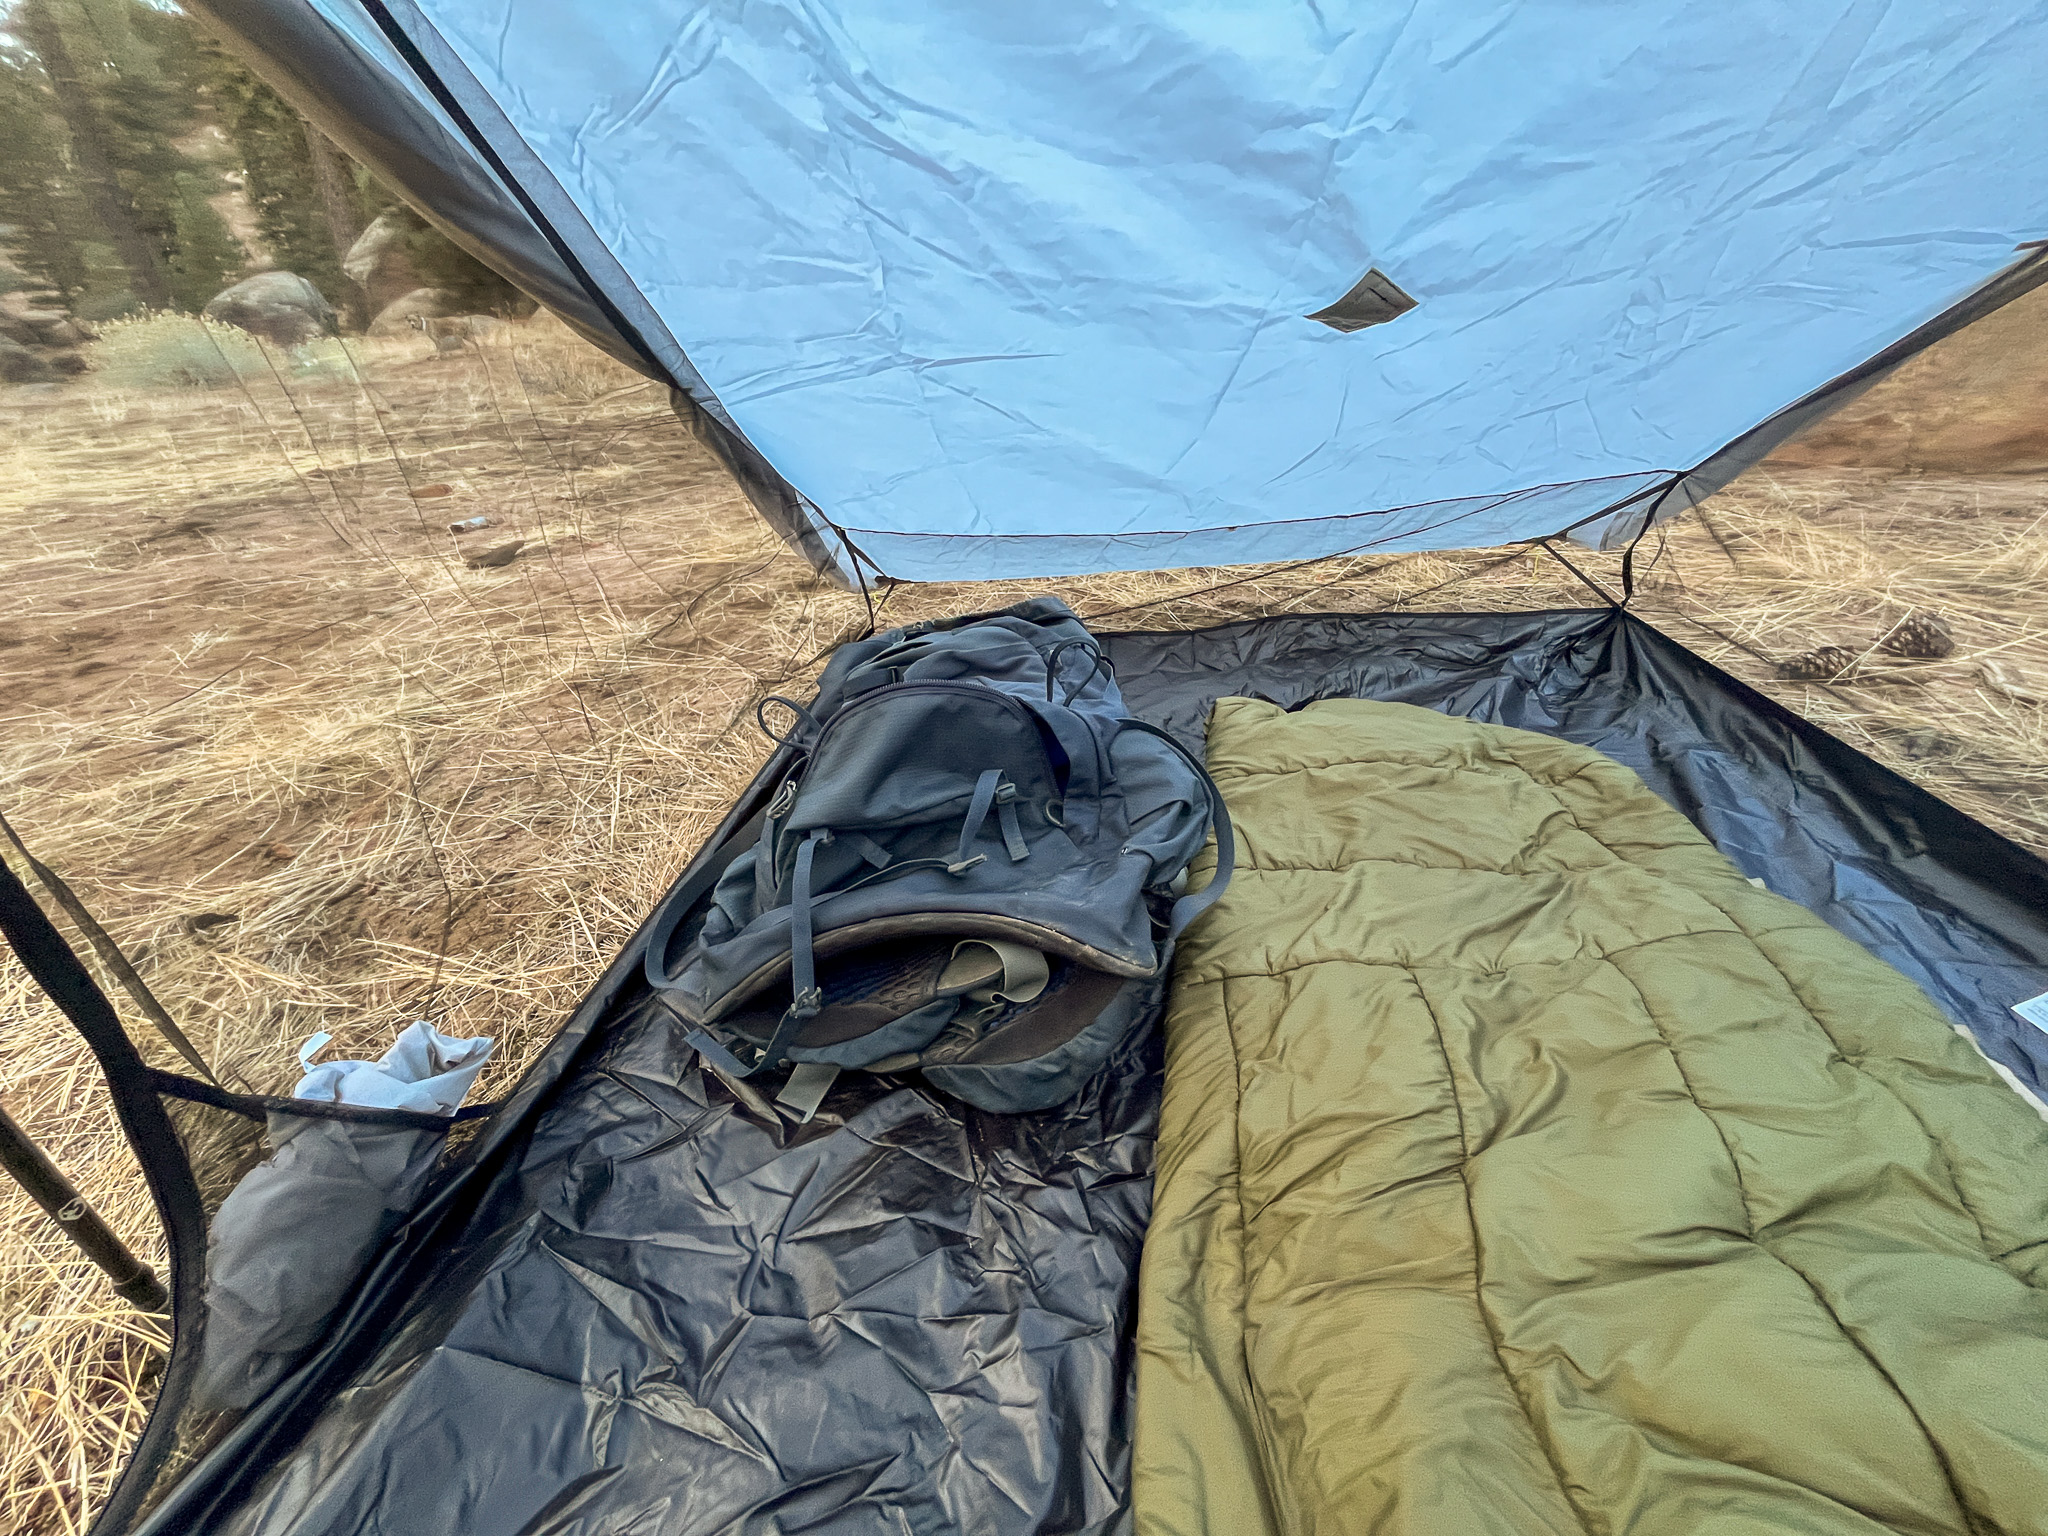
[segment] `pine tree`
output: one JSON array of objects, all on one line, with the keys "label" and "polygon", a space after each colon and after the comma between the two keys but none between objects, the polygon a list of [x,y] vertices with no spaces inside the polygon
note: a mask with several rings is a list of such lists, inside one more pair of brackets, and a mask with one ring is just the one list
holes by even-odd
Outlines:
[{"label": "pine tree", "polygon": [[90,223],[71,178],[59,123],[55,123],[46,81],[32,57],[13,52],[0,54],[0,146],[0,219],[10,225],[10,253],[21,270],[68,302],[85,291],[95,276],[79,232]]},{"label": "pine tree", "polygon": [[[160,0],[17,0],[0,23],[26,46],[9,50],[0,34],[0,222],[14,227],[8,241],[15,261],[86,319],[108,318],[136,305],[197,309],[245,268],[248,256],[209,201],[228,186],[202,131],[217,126],[229,141],[271,262],[306,277],[358,327],[367,320],[363,296],[341,271],[342,258],[372,216],[396,204],[388,194],[266,85]],[[450,291],[464,310],[517,309],[517,291],[410,214],[407,250],[424,282]]]},{"label": "pine tree", "polygon": [[352,287],[341,272],[341,259],[371,212],[360,181],[336,150],[328,168],[334,179],[325,191],[333,198],[332,213],[308,142],[308,126],[287,103],[239,62],[211,43],[205,47],[206,92],[241,160],[245,189],[256,215],[259,230],[277,265],[304,277],[345,311]]},{"label": "pine tree", "polygon": [[171,298],[161,248],[149,238],[120,178],[113,151],[112,134],[91,81],[80,68],[58,16],[55,0],[21,0],[15,15],[19,30],[42,66],[69,139],[70,157],[84,205],[126,270],[134,296],[152,307],[169,308]]},{"label": "pine tree", "polygon": [[218,170],[180,149],[179,141],[200,123],[199,52],[189,22],[179,15],[136,0],[20,0],[11,21],[29,53],[11,55],[0,81],[8,152],[0,162],[0,191],[11,222],[24,227],[20,259],[87,318],[102,318],[133,306],[198,308],[242,267],[245,255],[207,199],[223,189]]}]

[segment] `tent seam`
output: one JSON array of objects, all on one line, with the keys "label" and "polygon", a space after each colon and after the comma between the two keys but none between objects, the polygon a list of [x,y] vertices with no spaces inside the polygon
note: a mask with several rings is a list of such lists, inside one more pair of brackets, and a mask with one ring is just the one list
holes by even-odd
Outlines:
[{"label": "tent seam", "polygon": [[1478,1220],[1473,1205],[1470,1172],[1472,1156],[1465,1115],[1442,1024],[1418,974],[1405,966],[1416,996],[1429,1017],[1445,1070],[1446,1084],[1456,1120],[1460,1148],[1459,1173],[1472,1249],[1473,1298],[1497,1365],[1555,1479],[1561,1497],[1586,1536],[1595,1536],[1594,1524],[1573,1494],[1555,1446],[1537,1421],[1524,1388],[1506,1358],[1502,1337],[1483,1296],[1484,1258]]},{"label": "tent seam", "polygon": [[1985,1531],[1964,1494],[1947,1453],[1900,1382],[1870,1348],[1849,1329],[1813,1277],[1782,1254],[1760,1234],[1738,1157],[1720,1117],[1699,1098],[1674,1042],[1639,985],[1619,963],[1610,967],[1630,988],[1673,1064],[1687,1099],[1712,1128],[1726,1155],[1747,1230],[1742,1235],[1751,1246],[1801,1281],[1812,1298],[1844,1341],[1857,1351],[1908,1412],[1935,1461],[1956,1507],[1972,1534]]}]

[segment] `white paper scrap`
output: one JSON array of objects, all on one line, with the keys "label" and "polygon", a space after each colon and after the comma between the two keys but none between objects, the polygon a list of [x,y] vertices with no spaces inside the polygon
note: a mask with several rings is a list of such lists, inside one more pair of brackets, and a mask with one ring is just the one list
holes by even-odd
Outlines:
[{"label": "white paper scrap", "polygon": [[311,1059],[332,1037],[324,1031],[309,1038],[300,1050],[299,1061],[306,1074],[294,1090],[294,1097],[369,1107],[390,1108],[453,1115],[494,1049],[494,1037],[456,1038],[443,1035],[425,1021],[417,1021],[399,1033],[391,1049],[378,1062],[332,1061],[315,1065]]},{"label": "white paper scrap", "polygon": [[2011,1005],[2011,1010],[2025,1020],[2048,1033],[2048,993],[2044,993]]}]

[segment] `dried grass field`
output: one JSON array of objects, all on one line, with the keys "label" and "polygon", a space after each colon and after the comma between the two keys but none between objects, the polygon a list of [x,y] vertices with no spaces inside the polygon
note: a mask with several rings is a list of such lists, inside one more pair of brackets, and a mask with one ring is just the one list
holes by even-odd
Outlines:
[{"label": "dried grass field", "polygon": [[[762,693],[800,688],[824,653],[868,624],[863,598],[826,587],[764,530],[721,468],[677,423],[662,391],[595,354],[543,316],[441,355],[426,341],[349,344],[316,369],[270,354],[221,387],[139,391],[94,374],[58,388],[1,390],[0,808],[41,858],[69,879],[222,1076],[271,1093],[290,1090],[298,1041],[329,1030],[336,1054],[375,1056],[408,1019],[502,1041],[479,1094],[501,1093],[623,941],[767,753],[750,711]],[[1940,349],[1647,545],[1640,611],[1678,638],[2029,846],[2048,851],[2048,640],[2034,600],[2048,565],[2047,305],[2030,300]],[[0,1189],[0,1531],[81,1531],[145,1416],[164,1344],[10,1183]],[[1391,608],[1502,609],[1584,605],[1591,595],[1546,553],[1481,553],[1340,559],[1298,569],[1154,573],[1049,583],[886,588],[882,622],[995,606],[1049,589],[1113,627],[1191,627],[1264,613]],[[0,1098],[137,1249],[162,1265],[153,1214],[84,1048],[10,960],[0,970]],[[1907,663],[1870,649],[1874,637],[1910,609],[1947,614],[1961,643],[1949,659]],[[1833,683],[1779,681],[1775,662],[1823,643],[1847,645],[1863,659]],[[1584,556],[1589,575],[1612,582],[1613,557]],[[456,536],[447,525],[481,515],[491,527]],[[505,564],[468,563],[517,539]]]}]

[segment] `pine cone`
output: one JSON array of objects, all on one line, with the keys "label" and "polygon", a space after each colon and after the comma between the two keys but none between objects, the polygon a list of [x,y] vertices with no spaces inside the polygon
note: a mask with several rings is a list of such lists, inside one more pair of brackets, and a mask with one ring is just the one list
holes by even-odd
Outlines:
[{"label": "pine cone", "polygon": [[1917,610],[1909,613],[1877,641],[1880,648],[1898,656],[1920,659],[1944,658],[1955,651],[1956,643],[1951,627],[1941,615],[1931,611]]},{"label": "pine cone", "polygon": [[1858,653],[1848,647],[1837,645],[1823,645],[1812,650],[1789,657],[1779,663],[1779,673],[1784,679],[1804,681],[1827,681],[1846,680],[1852,675],[1858,660]]}]

